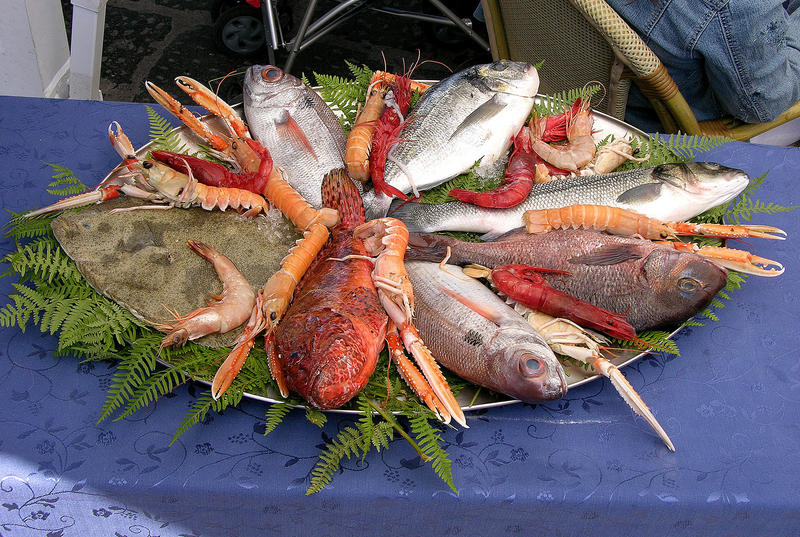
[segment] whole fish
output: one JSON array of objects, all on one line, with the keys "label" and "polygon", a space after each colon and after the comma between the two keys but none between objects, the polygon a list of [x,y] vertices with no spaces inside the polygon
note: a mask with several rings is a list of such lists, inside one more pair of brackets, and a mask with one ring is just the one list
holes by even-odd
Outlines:
[{"label": "whole fish", "polygon": [[442,268],[436,263],[408,262],[406,267],[415,292],[415,324],[424,340],[440,364],[466,380],[529,403],[534,403],[563,397],[567,390],[566,378],[562,367],[545,341],[525,320],[494,293],[478,281],[463,274],[459,266],[447,265]]},{"label": "whole fish", "polygon": [[[527,63],[502,60],[493,63],[474,66],[456,73],[432,86],[409,112],[406,124],[398,136],[400,141],[389,151],[384,174],[388,184],[404,193],[431,188],[467,171],[479,160],[482,166],[488,166],[507,152],[511,142],[529,116],[539,84],[539,78],[535,67]],[[392,198],[371,191],[366,193],[364,201],[368,219],[386,216]]]},{"label": "whole fish", "polygon": [[509,264],[524,264],[569,272],[565,274],[541,273],[552,287],[595,305],[626,316],[626,320],[638,331],[684,321],[706,306],[726,282],[727,271],[698,255],[665,248],[646,240],[614,236],[595,231],[578,229],[553,231],[541,234],[529,234],[525,230],[513,231],[491,242],[477,243],[464,242],[450,237],[424,233],[411,233],[406,259],[441,261],[450,247],[450,262],[458,265],[474,263],[492,268]]},{"label": "whole fish", "polygon": [[557,208],[575,204],[593,204],[626,208],[663,221],[680,221],[688,219],[736,197],[748,185],[749,177],[743,171],[708,162],[691,162],[676,164],[664,164],[658,166],[608,174],[579,177],[536,184],[525,201],[515,207],[506,209],[490,209],[460,202],[437,204],[407,203],[390,212],[392,216],[403,221],[411,231],[468,231],[484,233],[484,240],[490,240],[522,225],[522,215],[526,210]]},{"label": "whole fish", "polygon": [[333,171],[324,178],[322,196],[325,206],[338,209],[341,221],[330,230],[330,240],[319,254],[298,286],[292,304],[274,333],[274,347],[289,389],[298,393],[314,406],[323,409],[337,408],[354,396],[364,387],[373,371],[384,342],[387,319],[371,277],[372,264],[366,259],[332,260],[350,255],[367,256],[361,239],[354,238],[353,229],[364,222],[364,212],[356,186],[343,169]]},{"label": "whole fish", "polygon": [[320,189],[324,175],[330,170],[344,167],[346,137],[334,113],[318,94],[295,77],[274,66],[253,65],[246,70],[243,86],[244,111],[250,131],[254,138],[269,150],[275,164],[286,171],[290,183],[315,209],[323,205]]}]

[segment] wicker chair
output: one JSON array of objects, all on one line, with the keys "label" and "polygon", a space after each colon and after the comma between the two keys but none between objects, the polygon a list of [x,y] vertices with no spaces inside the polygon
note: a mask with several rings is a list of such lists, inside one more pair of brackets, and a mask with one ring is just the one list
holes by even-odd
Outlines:
[{"label": "wicker chair", "polygon": [[599,81],[607,90],[606,98],[597,109],[623,120],[631,79],[649,100],[667,133],[680,132],[688,134],[721,135],[737,140],[747,140],[774,127],[800,116],[800,102],[796,103],[772,122],[748,124],[732,118],[726,118],[698,123],[685,99],[659,59],[629,25],[603,0],[482,0],[493,57],[535,62],[543,60],[541,93],[550,93],[579,87],[590,81]]}]

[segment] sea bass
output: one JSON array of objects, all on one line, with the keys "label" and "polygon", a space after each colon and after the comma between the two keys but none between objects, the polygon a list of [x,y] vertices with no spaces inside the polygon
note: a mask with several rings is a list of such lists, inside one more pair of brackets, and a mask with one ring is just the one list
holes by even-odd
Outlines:
[{"label": "sea bass", "polygon": [[346,137],[335,114],[315,91],[304,84],[297,78],[271,65],[254,65],[247,69],[243,85],[244,111],[250,131],[254,138],[269,150],[275,164],[286,171],[290,183],[315,209],[322,206],[320,187],[324,175],[331,170],[344,167]]},{"label": "sea bass", "polygon": [[614,236],[591,230],[562,230],[532,235],[521,229],[507,234],[492,242],[476,243],[463,242],[450,237],[424,233],[411,234],[406,259],[441,261],[450,247],[450,262],[458,265],[474,263],[492,268],[510,264],[525,264],[564,271],[569,274],[541,273],[551,286],[585,301],[617,313],[626,314],[626,320],[638,331],[684,321],[705,307],[726,282],[727,271],[698,255],[665,248],[646,240]]},{"label": "sea bass", "polygon": [[529,403],[534,403],[563,397],[567,390],[566,378],[562,367],[544,340],[525,320],[494,293],[478,281],[463,274],[459,267],[450,264],[442,268],[436,263],[408,262],[406,267],[415,292],[415,324],[426,343],[439,363],[466,380]]},{"label": "sea bass", "polygon": [[[407,122],[399,134],[399,142],[389,151],[384,174],[388,184],[404,193],[431,188],[467,171],[480,159],[481,166],[489,165],[506,153],[511,143],[511,138],[516,135],[529,116],[539,84],[539,78],[535,67],[527,63],[502,60],[493,63],[474,66],[454,74],[431,87],[409,112]],[[368,219],[386,216],[392,198],[371,191],[365,194],[364,201]]]},{"label": "sea bass", "polygon": [[484,233],[484,240],[490,240],[522,225],[522,215],[526,210],[558,208],[576,204],[592,204],[625,208],[664,221],[683,221],[734,198],[748,185],[749,177],[743,171],[708,162],[690,162],[677,164],[664,164],[658,166],[608,174],[579,177],[536,184],[525,201],[513,208],[503,209],[484,208],[460,202],[451,202],[437,205],[417,203],[407,203],[390,212],[392,216],[403,221],[411,231],[468,231]]},{"label": "sea bass", "polygon": [[354,183],[343,169],[333,171],[325,177],[322,188],[323,205],[339,210],[341,221],[330,230],[330,240],[317,257],[298,286],[292,304],[275,331],[275,350],[290,390],[297,392],[315,407],[323,409],[338,408],[358,393],[367,382],[375,367],[379,353],[383,346],[388,319],[380,303],[371,276],[372,264],[366,259],[332,260],[350,255],[367,256],[362,240],[354,238],[353,229],[364,222],[364,214],[359,194]]}]

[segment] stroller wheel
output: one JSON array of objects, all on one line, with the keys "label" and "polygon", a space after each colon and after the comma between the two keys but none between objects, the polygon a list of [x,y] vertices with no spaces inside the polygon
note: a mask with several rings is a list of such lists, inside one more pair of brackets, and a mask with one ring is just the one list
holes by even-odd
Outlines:
[{"label": "stroller wheel", "polygon": [[223,51],[242,56],[249,56],[261,52],[266,46],[266,35],[260,11],[247,5],[238,5],[229,9],[222,11],[214,25],[214,36],[216,45]]}]

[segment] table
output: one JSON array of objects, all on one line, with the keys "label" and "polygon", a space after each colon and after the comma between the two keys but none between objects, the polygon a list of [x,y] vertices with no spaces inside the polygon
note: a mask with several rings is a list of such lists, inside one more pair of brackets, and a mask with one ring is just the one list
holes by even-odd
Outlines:
[{"label": "table", "polygon": [[[676,337],[682,356],[654,354],[625,369],[626,376],[652,408],[678,449],[671,454],[643,421],[632,414],[605,379],[570,391],[563,400],[534,407],[520,404],[466,414],[470,429],[444,432],[459,495],[452,493],[402,440],[395,440],[390,450],[347,462],[328,488],[310,498],[303,495],[322,444],[354,417],[333,413],[322,430],[308,423],[301,412],[293,412],[269,437],[262,434],[266,404],[252,401],[209,417],[170,446],[172,434],[203,388],[192,384],[123,421],[96,421],[115,367],[113,363],[78,363],[73,357],[53,357],[57,339],[32,327],[23,334],[16,327],[0,329],[0,532],[1,536],[227,536],[450,535],[793,536],[800,534],[800,417],[800,375],[798,315],[798,213],[783,213],[757,219],[790,232],[788,241],[753,241],[749,250],[784,263],[787,273],[774,279],[752,277],[719,314],[720,321],[683,331]],[[147,118],[144,104],[0,97],[0,208],[17,212],[54,201],[43,189],[53,174],[47,162],[68,166],[87,184],[96,184],[119,160],[107,141],[106,126],[117,119],[136,146],[147,142]],[[743,169],[753,177],[769,172],[757,199],[787,205],[800,203],[796,182],[800,149],[730,143],[699,157]],[[0,278],[3,297],[12,292],[12,277]],[[13,245],[4,237],[0,251],[7,253]]]}]

